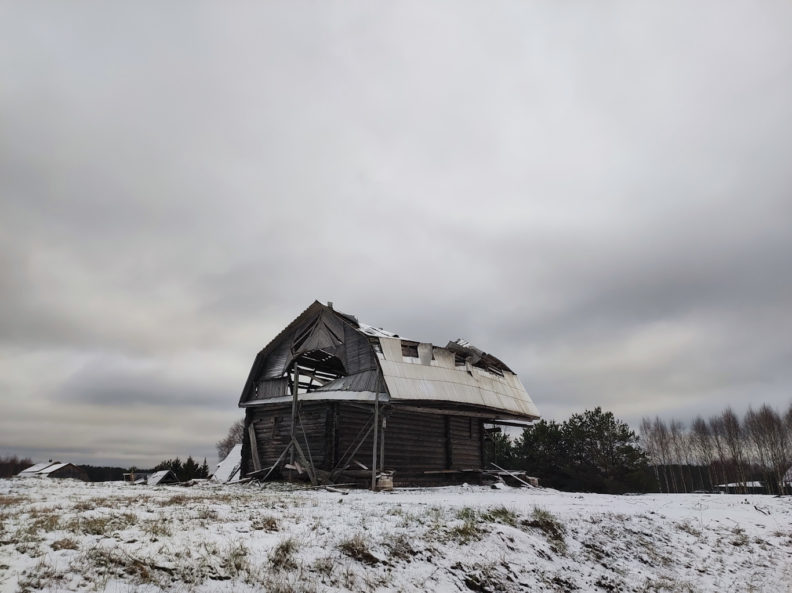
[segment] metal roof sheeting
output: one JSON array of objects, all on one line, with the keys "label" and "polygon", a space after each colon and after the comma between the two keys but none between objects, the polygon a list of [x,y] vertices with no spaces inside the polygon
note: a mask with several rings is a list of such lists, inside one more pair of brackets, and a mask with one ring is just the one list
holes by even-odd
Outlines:
[{"label": "metal roof sheeting", "polygon": [[55,463],[39,471],[40,474],[44,475],[48,475],[68,465],[68,463]]},{"label": "metal roof sheeting", "polygon": [[457,404],[485,408],[493,414],[526,419],[539,418],[539,412],[517,376],[502,361],[461,339],[451,341],[444,349],[425,342],[402,339],[395,333],[360,322],[353,316],[341,313],[316,301],[309,307],[258,354],[251,370],[239,403],[241,407],[291,402],[286,373],[299,357],[309,352],[321,352],[338,359],[343,375],[318,388],[299,395],[300,400],[340,399],[355,400],[375,399],[382,388],[377,370],[381,369],[390,399]]},{"label": "metal roof sheeting", "polygon": [[172,470],[160,470],[148,476],[147,481],[147,485],[156,485],[162,483],[169,483],[178,482],[178,479]]},{"label": "metal roof sheeting", "polygon": [[238,480],[240,476],[239,475],[241,463],[242,444],[236,444],[223,460],[218,465],[216,470],[211,478],[214,481],[218,481],[223,483]]},{"label": "metal roof sheeting", "polygon": [[[400,360],[389,360],[387,355],[380,357],[380,365],[392,400],[418,400],[457,403],[485,407],[500,410],[520,416],[539,417],[539,411],[515,374],[504,372],[502,377],[470,365],[464,367],[448,366],[449,361],[453,362],[453,357],[441,355],[443,349],[435,348],[434,355],[441,360],[433,360],[429,365],[421,364],[417,358],[415,362],[405,362],[400,355]],[[392,347],[386,348],[383,344],[383,352],[393,353],[396,349]]]},{"label": "metal roof sheeting", "polygon": [[20,477],[25,477],[29,476],[42,475],[41,471],[54,465],[59,465],[60,462],[47,461],[49,462],[38,463],[16,474]]},{"label": "metal roof sheeting", "polygon": [[359,326],[360,331],[369,336],[375,337],[379,337],[398,338],[399,336],[392,332],[366,324],[361,322]]}]

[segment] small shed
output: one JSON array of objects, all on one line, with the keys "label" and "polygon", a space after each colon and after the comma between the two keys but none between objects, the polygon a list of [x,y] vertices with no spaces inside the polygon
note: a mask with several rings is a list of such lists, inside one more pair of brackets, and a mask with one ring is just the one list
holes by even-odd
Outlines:
[{"label": "small shed", "polygon": [[17,477],[23,478],[27,477],[44,478],[70,478],[85,481],[89,481],[87,473],[81,468],[71,463],[55,461],[50,461],[42,463],[36,464],[20,472]]},{"label": "small shed", "polygon": [[172,470],[161,470],[153,473],[148,476],[147,481],[147,485],[154,485],[177,484],[181,482]]},{"label": "small shed", "polygon": [[238,403],[246,412],[241,468],[242,476],[308,477],[313,483],[370,479],[373,488],[379,476],[392,476],[394,484],[433,483],[467,479],[488,465],[485,452],[489,425],[523,425],[539,417],[539,412],[514,371],[498,358],[459,338],[442,347],[409,338],[367,324],[318,301],[313,303],[257,354]]}]

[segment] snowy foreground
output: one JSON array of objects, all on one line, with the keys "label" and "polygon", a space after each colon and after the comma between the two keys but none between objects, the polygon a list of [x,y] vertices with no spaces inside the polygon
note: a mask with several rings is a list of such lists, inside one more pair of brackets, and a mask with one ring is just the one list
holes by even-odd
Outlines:
[{"label": "snowy foreground", "polygon": [[494,489],[467,486],[376,493],[355,490],[347,495],[324,491],[287,491],[285,486],[252,487],[211,485],[153,487],[29,479],[0,481],[0,592],[97,590],[125,592],[186,591],[438,591],[760,591],[775,592],[792,591],[792,499],[763,496],[711,495],[662,495],[616,496],[562,493],[543,489]]}]

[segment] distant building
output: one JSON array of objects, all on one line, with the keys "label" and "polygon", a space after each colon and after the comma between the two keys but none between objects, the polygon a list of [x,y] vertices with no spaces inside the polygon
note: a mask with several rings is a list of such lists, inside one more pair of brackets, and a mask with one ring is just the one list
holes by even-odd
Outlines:
[{"label": "distant building", "polygon": [[20,472],[16,477],[23,478],[33,477],[38,478],[70,478],[88,482],[88,475],[84,470],[73,464],[50,460],[47,462],[36,464]]},{"label": "distant building", "polygon": [[748,481],[744,482],[738,482],[723,484],[714,485],[717,492],[731,494],[767,494],[768,490],[764,483],[760,481]]}]

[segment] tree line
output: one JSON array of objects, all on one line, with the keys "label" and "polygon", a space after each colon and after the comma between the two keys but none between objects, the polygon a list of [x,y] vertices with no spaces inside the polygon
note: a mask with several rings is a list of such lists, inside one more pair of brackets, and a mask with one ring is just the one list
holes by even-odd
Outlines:
[{"label": "tree line", "polygon": [[792,403],[784,413],[764,404],[757,411],[750,407],[741,419],[729,406],[720,413],[706,419],[698,415],[689,425],[675,419],[667,422],[659,418],[644,418],[641,423],[643,446],[647,453],[657,482],[662,492],[691,492],[697,490],[713,490],[718,484],[735,484],[733,489],[739,492],[747,492],[747,483],[758,480],[769,493],[779,494],[790,491],[792,484],[785,483],[785,476],[792,465]]},{"label": "tree line", "polygon": [[574,415],[564,422],[541,420],[526,427],[520,436],[512,438],[502,433],[491,433],[491,455],[496,464],[504,468],[523,470],[540,479],[543,485],[567,491],[588,491],[606,493],[622,493],[632,491],[648,491],[653,489],[654,482],[646,454],[639,445],[639,438],[629,426],[611,413],[598,408]]},{"label": "tree line", "polygon": [[20,458],[14,455],[15,456],[0,456],[0,478],[6,478],[13,477],[21,471],[33,465],[33,461],[29,458]]}]

